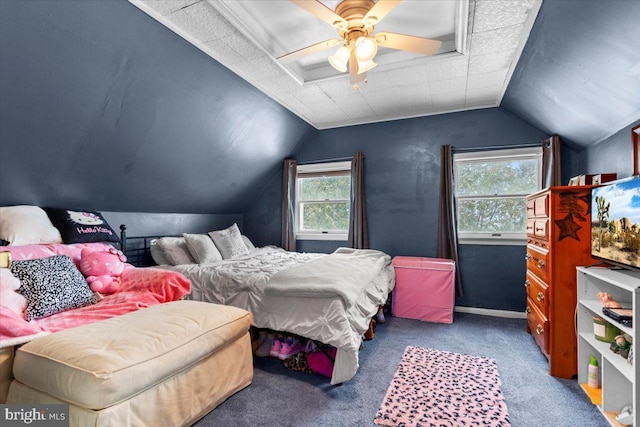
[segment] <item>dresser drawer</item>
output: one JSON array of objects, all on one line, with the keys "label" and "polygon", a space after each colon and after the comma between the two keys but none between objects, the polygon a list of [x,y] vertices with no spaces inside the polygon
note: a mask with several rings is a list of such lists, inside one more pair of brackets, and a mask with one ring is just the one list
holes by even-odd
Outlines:
[{"label": "dresser drawer", "polygon": [[534,225],[534,235],[539,238],[543,239],[548,240],[548,226],[549,222],[548,218],[546,219],[536,219]]},{"label": "dresser drawer", "polygon": [[525,257],[527,262],[527,270],[533,273],[545,282],[548,282],[549,260],[549,250],[536,246],[537,245],[527,244],[527,253]]},{"label": "dresser drawer", "polygon": [[534,205],[534,217],[549,217],[549,195],[548,193],[533,199]]},{"label": "dresser drawer", "polygon": [[549,356],[549,322],[545,316],[539,310],[534,302],[529,298],[527,298],[527,323],[532,336],[533,336],[536,343],[541,349],[545,355]]},{"label": "dresser drawer", "polygon": [[535,217],[535,200],[537,199],[527,199],[527,218],[531,218]]},{"label": "dresser drawer", "polygon": [[525,284],[527,296],[538,308],[543,315],[548,318],[548,310],[549,290],[548,285],[538,279],[534,274],[527,272]]},{"label": "dresser drawer", "polygon": [[527,236],[531,236],[535,237],[535,219],[527,219],[526,232]]}]

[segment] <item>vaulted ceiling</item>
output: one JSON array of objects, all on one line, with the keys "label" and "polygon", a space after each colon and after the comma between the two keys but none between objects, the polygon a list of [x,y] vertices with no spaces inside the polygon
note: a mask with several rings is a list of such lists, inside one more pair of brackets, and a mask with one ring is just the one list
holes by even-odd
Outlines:
[{"label": "vaulted ceiling", "polygon": [[[546,1],[538,0],[463,0],[401,1],[375,29],[403,33],[444,41],[436,55],[428,57],[383,48],[378,67],[368,72],[368,83],[353,91],[348,76],[329,67],[326,59],[337,47],[291,62],[277,61],[279,56],[337,36],[335,29],[288,0],[176,0],[170,1],[128,0],[318,129],[322,129],[480,108],[501,106],[550,134],[558,134],[576,147],[585,147],[600,141],[640,118],[640,49],[636,46],[640,36],[640,2],[625,0],[603,2],[583,0]],[[322,0],[322,4],[333,10],[339,1]]]},{"label": "vaulted ceiling", "polygon": [[[407,34],[442,41],[442,47],[431,57],[380,47],[375,59],[379,65],[367,73],[369,82],[354,90],[349,82],[349,73],[341,73],[330,66],[326,58],[337,50],[338,46],[292,61],[279,61],[280,56],[328,39],[339,37],[336,29],[289,0],[218,0],[189,0],[177,1],[129,0],[134,4],[174,31],[318,129],[422,116],[469,109],[499,106],[542,0],[493,1],[458,0],[400,1],[375,28],[375,33],[382,31]],[[341,2],[324,0],[322,4],[333,10]]]}]

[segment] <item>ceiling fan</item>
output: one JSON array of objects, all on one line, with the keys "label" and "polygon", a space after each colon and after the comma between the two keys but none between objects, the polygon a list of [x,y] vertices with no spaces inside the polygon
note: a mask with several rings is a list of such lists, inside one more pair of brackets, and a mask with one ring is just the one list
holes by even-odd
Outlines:
[{"label": "ceiling fan", "polygon": [[337,70],[341,72],[346,72],[348,67],[351,82],[356,90],[360,82],[366,82],[366,73],[377,65],[373,60],[377,52],[378,46],[417,53],[428,56],[435,54],[442,45],[441,41],[403,34],[384,32],[373,34],[374,28],[386,15],[394,9],[401,0],[344,0],[336,6],[335,12],[318,0],[289,0],[337,29],[340,38],[326,40],[279,57],[278,61],[289,61],[343,44],[340,48],[328,58],[329,63]]}]

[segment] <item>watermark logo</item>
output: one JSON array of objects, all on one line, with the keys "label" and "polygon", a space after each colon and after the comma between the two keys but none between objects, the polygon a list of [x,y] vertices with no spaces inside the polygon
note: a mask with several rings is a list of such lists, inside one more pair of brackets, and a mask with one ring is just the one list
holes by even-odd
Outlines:
[{"label": "watermark logo", "polygon": [[43,404],[39,405],[27,404],[4,404],[0,406],[0,425],[9,427],[20,426],[55,427],[69,427],[69,405],[65,404]]}]

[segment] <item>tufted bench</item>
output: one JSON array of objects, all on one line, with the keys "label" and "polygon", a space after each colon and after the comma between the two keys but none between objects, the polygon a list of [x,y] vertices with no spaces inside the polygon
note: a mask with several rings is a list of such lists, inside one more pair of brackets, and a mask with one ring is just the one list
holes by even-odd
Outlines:
[{"label": "tufted bench", "polygon": [[13,369],[15,379],[10,386],[6,403],[68,403],[70,407],[70,425],[89,426],[163,425],[179,426],[192,424],[231,395],[249,385],[253,377],[251,346],[248,330],[252,320],[250,312],[233,307],[194,301],[176,301],[147,308],[105,320],[57,332],[31,341],[16,351]]}]

